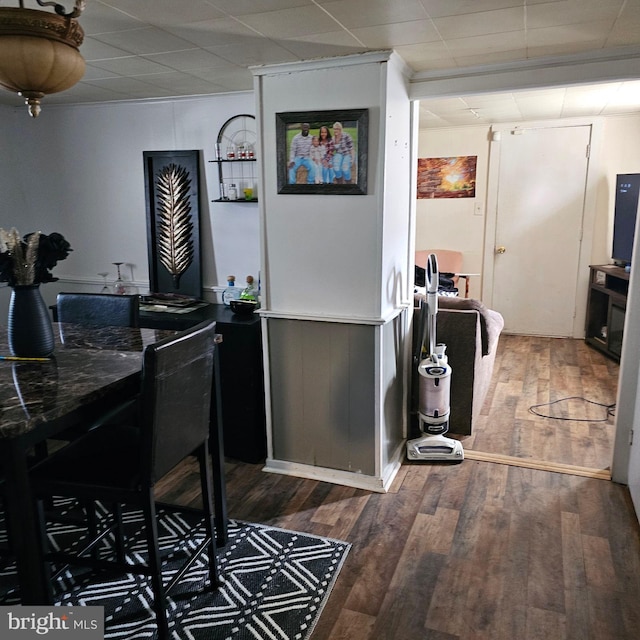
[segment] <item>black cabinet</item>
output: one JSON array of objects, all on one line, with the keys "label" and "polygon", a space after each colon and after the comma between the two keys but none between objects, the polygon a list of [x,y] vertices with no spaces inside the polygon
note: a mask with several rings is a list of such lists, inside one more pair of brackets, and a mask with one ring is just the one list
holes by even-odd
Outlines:
[{"label": "black cabinet", "polygon": [[188,313],[178,313],[150,311],[140,307],[140,323],[142,327],[181,330],[208,319],[216,320],[216,332],[223,336],[218,351],[219,355],[224,448],[225,455],[245,462],[254,463],[263,461],[266,456],[266,429],[261,327],[259,315],[242,316],[235,314],[225,305],[208,304]]},{"label": "black cabinet", "polygon": [[590,276],[585,329],[585,342],[619,362],[621,355],[624,323],[629,282],[629,274],[623,268],[612,265],[596,265],[590,267]]},{"label": "black cabinet", "polygon": [[[261,324],[258,314],[243,316],[235,314],[226,305],[204,304],[188,312],[152,311],[142,305],[140,309],[140,327],[145,328],[175,330],[183,330],[206,320],[216,320],[216,332],[222,336],[222,342],[218,347],[222,410],[224,449],[225,455],[245,462],[256,463],[264,460],[267,454],[264,382],[262,352]],[[51,305],[53,320],[57,321],[57,305]]]}]

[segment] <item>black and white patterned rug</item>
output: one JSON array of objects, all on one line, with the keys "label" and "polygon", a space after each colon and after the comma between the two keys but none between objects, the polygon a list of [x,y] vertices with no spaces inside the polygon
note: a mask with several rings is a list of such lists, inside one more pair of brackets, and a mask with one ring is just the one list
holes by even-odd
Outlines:
[{"label": "black and white patterned rug", "polygon": [[[182,581],[167,595],[171,640],[268,640],[305,640],[309,638],[327,600],[350,547],[347,543],[317,536],[260,525],[230,521],[228,543],[217,551],[222,585],[215,591],[209,590],[206,554],[196,561]],[[150,580],[144,576],[88,575],[80,569],[67,571],[57,580],[57,605],[105,606],[105,638],[128,640],[156,638],[156,629]],[[180,566],[204,537],[204,526],[196,511],[160,510],[159,532],[162,549],[179,548],[163,562],[165,582],[171,574],[173,566]],[[136,556],[136,562],[144,557],[144,530],[140,511],[125,512],[125,526],[128,531],[128,553]],[[80,530],[74,524],[49,524],[50,539],[54,547],[67,548],[80,540]],[[16,604],[15,575],[11,566],[0,571],[0,604]],[[67,517],[75,510],[70,502],[57,501],[56,508]]]}]

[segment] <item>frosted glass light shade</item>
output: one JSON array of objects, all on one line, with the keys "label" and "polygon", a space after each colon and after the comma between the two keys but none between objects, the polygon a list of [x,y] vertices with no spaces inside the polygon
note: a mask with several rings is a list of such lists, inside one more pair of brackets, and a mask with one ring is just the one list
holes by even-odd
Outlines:
[{"label": "frosted glass light shade", "polygon": [[75,19],[64,17],[38,10],[0,7],[0,85],[10,91],[18,93],[25,98],[31,116],[36,117],[40,112],[40,100],[46,95],[66,90],[73,86],[83,77],[85,70],[85,62],[78,49],[84,38],[84,32]]}]

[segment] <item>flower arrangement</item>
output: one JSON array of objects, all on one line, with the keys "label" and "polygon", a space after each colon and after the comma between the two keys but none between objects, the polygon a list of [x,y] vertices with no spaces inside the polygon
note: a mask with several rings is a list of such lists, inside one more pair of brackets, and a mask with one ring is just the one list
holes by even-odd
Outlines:
[{"label": "flower arrangement", "polygon": [[68,241],[60,234],[55,232],[48,235],[37,232],[30,233],[21,238],[17,230],[13,228],[9,231],[0,228],[0,282],[6,282],[12,287],[38,284],[58,280],[50,274],[57,262],[66,258],[72,250]]}]

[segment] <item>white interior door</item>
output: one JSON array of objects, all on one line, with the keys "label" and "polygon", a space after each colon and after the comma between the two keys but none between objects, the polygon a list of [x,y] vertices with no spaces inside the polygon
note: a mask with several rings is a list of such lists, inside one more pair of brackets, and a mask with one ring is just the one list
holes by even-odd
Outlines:
[{"label": "white interior door", "polygon": [[554,126],[502,132],[500,143],[499,168],[493,273],[493,292],[491,304],[505,317],[505,331],[516,334],[570,337],[573,332],[588,162],[591,126]]}]

